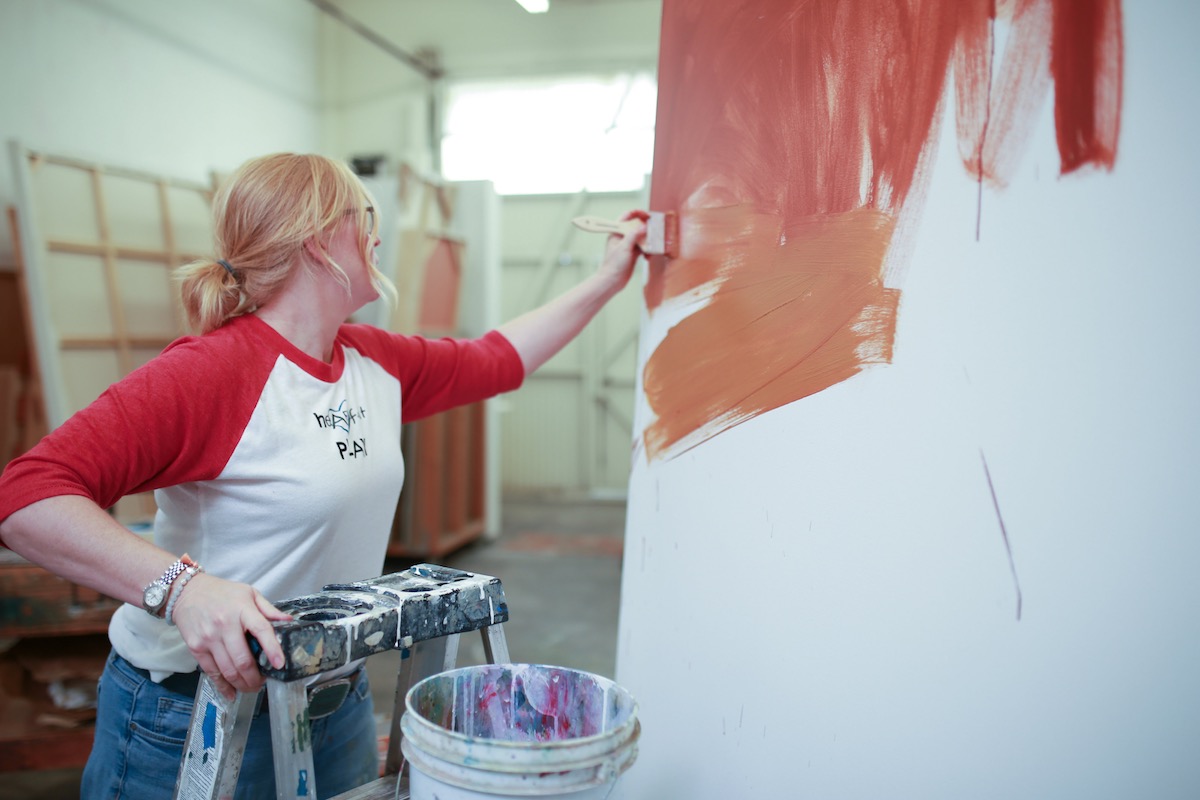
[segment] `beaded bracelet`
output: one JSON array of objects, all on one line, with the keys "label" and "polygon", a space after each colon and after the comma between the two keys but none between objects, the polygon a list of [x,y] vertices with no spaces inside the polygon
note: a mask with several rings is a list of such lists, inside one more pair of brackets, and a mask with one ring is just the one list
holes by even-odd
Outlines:
[{"label": "beaded bracelet", "polygon": [[199,564],[187,568],[184,572],[177,580],[170,595],[166,608],[165,615],[166,622],[170,625],[174,625],[173,616],[173,610],[188,581],[196,574],[205,570]]}]

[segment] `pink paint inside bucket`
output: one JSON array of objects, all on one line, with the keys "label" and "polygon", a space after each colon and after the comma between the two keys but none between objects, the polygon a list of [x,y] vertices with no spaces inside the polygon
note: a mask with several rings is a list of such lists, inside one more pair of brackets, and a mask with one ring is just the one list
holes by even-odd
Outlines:
[{"label": "pink paint inside bucket", "polygon": [[412,797],[465,798],[528,796],[582,798],[603,796],[636,758],[636,744],[640,733],[636,703],[630,693],[607,678],[577,670],[554,666],[510,664],[472,667],[444,672],[417,683],[406,697],[406,712],[401,722],[404,753],[410,764]]}]

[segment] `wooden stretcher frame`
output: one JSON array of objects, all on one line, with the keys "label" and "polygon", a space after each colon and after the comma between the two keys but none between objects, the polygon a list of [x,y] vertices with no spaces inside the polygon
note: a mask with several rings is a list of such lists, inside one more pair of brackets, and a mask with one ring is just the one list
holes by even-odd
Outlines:
[{"label": "wooden stretcher frame", "polygon": [[[174,269],[211,249],[211,206],[215,185],[36,151],[13,139],[9,144],[17,201],[14,241],[19,241],[18,260],[30,330],[35,375],[39,379],[47,424],[51,430],[187,330],[171,274]],[[127,517],[144,518],[149,509],[143,498],[140,512],[126,501]],[[114,204],[112,194],[152,201]],[[86,191],[56,191],[56,180]],[[183,215],[173,203],[192,212]],[[152,296],[155,286],[164,291]]]}]

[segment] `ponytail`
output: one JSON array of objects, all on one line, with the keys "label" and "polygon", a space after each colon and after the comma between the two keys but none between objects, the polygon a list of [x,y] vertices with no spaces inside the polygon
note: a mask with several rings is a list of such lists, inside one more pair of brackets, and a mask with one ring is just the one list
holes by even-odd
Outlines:
[{"label": "ponytail", "polygon": [[207,333],[217,328],[228,319],[251,310],[241,286],[240,273],[221,259],[195,261],[178,268],[176,275],[181,284],[181,299],[190,328],[197,334]]}]

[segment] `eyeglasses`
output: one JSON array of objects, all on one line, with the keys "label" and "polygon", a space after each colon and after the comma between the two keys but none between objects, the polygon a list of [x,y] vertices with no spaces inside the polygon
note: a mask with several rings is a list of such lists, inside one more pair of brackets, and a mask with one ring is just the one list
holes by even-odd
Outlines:
[{"label": "eyeglasses", "polygon": [[[375,210],[372,206],[368,206],[364,209],[367,215],[367,227],[366,229],[369,234],[373,234],[377,231],[376,224],[376,214]],[[359,213],[357,209],[347,209],[344,213],[344,215],[351,215]]]}]

